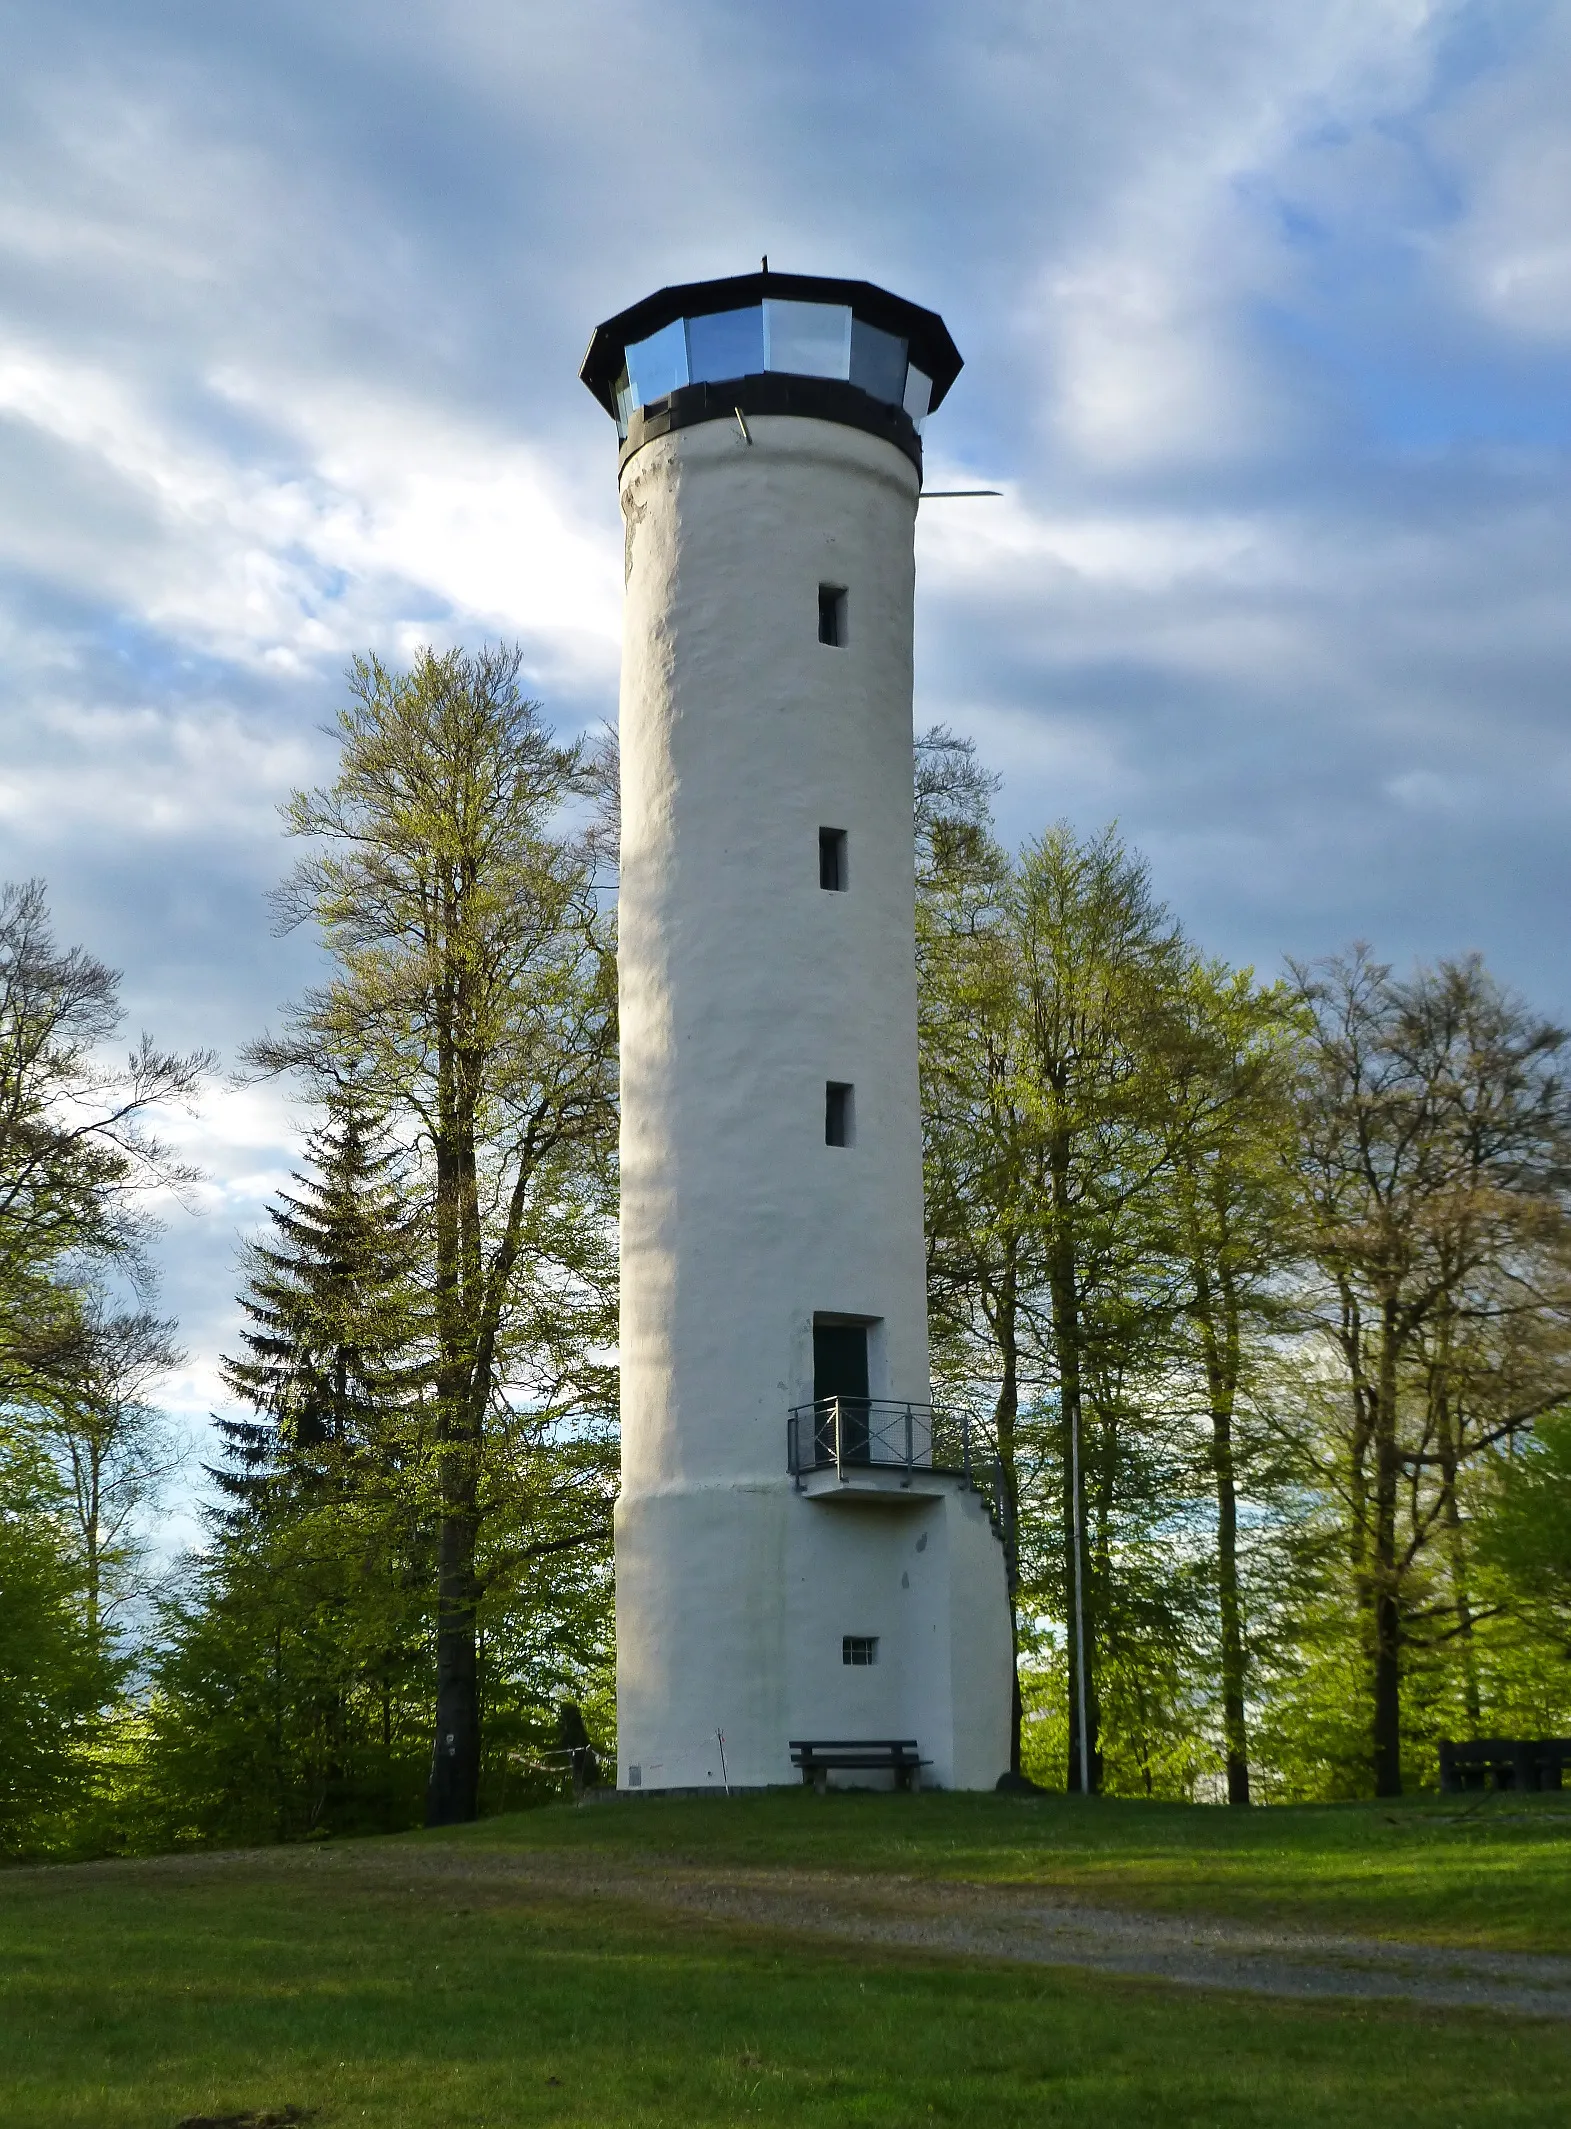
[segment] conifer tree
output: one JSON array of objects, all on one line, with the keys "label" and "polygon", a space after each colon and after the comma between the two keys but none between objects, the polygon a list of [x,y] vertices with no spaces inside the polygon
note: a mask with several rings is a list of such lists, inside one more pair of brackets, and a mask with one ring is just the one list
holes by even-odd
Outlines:
[{"label": "conifer tree", "polygon": [[241,1332],[242,1352],[221,1362],[224,1383],[255,1416],[217,1420],[227,1460],[210,1474],[230,1501],[260,1508],[270,1497],[310,1495],[332,1479],[341,1487],[396,1458],[422,1381],[418,1295],[419,1215],[407,1208],[400,1184],[400,1152],[380,1129],[350,1074],[327,1079],[324,1120],[305,1142],[310,1169],[269,1210],[271,1235],[250,1243],[245,1255],[247,1284],[239,1299],[248,1327]]},{"label": "conifer tree", "polygon": [[352,1828],[407,1823],[417,1805],[429,1672],[430,1539],[422,1521],[422,1393],[428,1374],[422,1347],[420,1216],[407,1208],[402,1156],[348,1072],[322,1077],[323,1119],[306,1141],[307,1166],[269,1209],[269,1232],[247,1248],[241,1352],[222,1361],[222,1377],[247,1414],[216,1419],[225,1455],[209,1472],[220,1493],[208,1519],[214,1543],[190,1568],[186,1591],[172,1607],[154,1714],[156,1781],[211,1838],[289,1838],[328,1824]]}]

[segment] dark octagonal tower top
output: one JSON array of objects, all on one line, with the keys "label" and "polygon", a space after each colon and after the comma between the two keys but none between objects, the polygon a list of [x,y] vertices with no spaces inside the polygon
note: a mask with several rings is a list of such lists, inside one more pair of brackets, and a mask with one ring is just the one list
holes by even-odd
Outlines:
[{"label": "dark octagonal tower top", "polygon": [[921,427],[926,415],[942,402],[963,362],[941,317],[868,282],[765,272],[664,288],[597,327],[581,367],[581,379],[617,422],[625,457],[653,437],[706,420],[786,413],[836,421],[888,438],[921,469]]}]

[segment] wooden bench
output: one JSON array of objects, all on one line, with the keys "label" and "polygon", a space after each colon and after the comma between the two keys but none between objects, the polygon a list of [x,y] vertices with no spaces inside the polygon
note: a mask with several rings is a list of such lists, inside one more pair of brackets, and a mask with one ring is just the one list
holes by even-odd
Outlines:
[{"label": "wooden bench", "polygon": [[921,1766],[931,1763],[920,1758],[916,1739],[874,1740],[789,1740],[792,1763],[801,1771],[804,1786],[810,1784],[822,1795],[827,1789],[830,1770],[850,1771],[893,1772],[897,1789],[912,1790],[919,1786]]},{"label": "wooden bench", "polygon": [[1560,1790],[1566,1765],[1571,1762],[1571,1739],[1484,1738],[1460,1741],[1442,1740],[1439,1747],[1440,1788],[1444,1794],[1486,1789],[1528,1791]]}]

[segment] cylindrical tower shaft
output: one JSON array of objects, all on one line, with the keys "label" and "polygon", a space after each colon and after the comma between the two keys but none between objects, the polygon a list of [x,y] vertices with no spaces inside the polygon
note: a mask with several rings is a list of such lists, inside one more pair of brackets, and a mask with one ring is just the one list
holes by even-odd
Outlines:
[{"label": "cylindrical tower shaft", "polygon": [[[911,658],[916,469],[889,443],[831,423],[767,416],[689,428],[646,444],[623,467],[627,586],[621,716],[624,822],[621,871],[623,1493],[618,1517],[624,1747],[662,1787],[703,1779],[724,1729],[731,1766],[745,1782],[787,1778],[786,1713],[762,1686],[784,1678],[782,1597],[752,1597],[761,1557],[780,1557],[792,1487],[785,1471],[786,1412],[814,1400],[814,1318],[866,1326],[871,1398],[928,1400],[913,933]],[[829,1087],[846,1088],[845,1145],[827,1144]],[[827,837],[843,886],[822,886]]]}]

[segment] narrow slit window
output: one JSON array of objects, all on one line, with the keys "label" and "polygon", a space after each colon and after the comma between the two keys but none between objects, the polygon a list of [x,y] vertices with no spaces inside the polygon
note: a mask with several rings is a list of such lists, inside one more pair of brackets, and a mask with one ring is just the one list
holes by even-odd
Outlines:
[{"label": "narrow slit window", "polygon": [[821,583],[818,589],[819,642],[833,647],[844,647],[847,640],[847,594],[845,588]]},{"label": "narrow slit window", "polygon": [[844,892],[848,886],[847,855],[847,833],[842,829],[819,827],[820,888],[827,891]]},{"label": "narrow slit window", "polygon": [[844,1665],[855,1667],[870,1667],[878,1662],[878,1636],[844,1635],[842,1647],[842,1660]]},{"label": "narrow slit window", "polygon": [[825,1104],[825,1143],[832,1146],[848,1146],[852,1143],[854,1090],[851,1084],[827,1081]]}]

